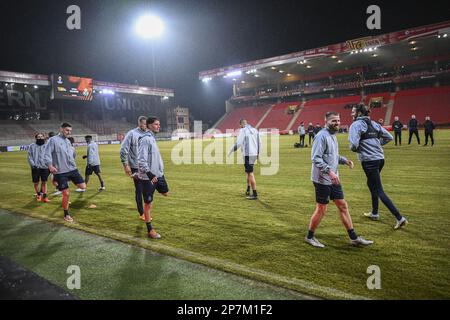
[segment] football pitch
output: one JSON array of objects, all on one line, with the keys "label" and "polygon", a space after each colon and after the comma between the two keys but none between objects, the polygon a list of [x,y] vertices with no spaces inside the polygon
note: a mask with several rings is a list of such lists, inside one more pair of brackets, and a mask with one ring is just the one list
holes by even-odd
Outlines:
[{"label": "football pitch", "polygon": [[[147,239],[145,224],[139,220],[134,201],[134,188],[131,179],[125,176],[119,158],[119,145],[100,146],[101,167],[107,191],[97,192],[99,184],[96,175],[92,176],[87,191],[78,195],[71,186],[71,213],[75,221],[71,224],[64,223],[60,197],[50,196],[52,202],[45,204],[36,202],[25,152],[0,153],[0,208],[79,229],[203,265],[302,293],[325,298],[349,299],[358,298],[381,299],[450,299],[450,131],[440,130],[435,132],[436,142],[435,147],[423,147],[416,144],[407,145],[407,133],[403,133],[403,147],[396,147],[391,143],[385,147],[386,163],[382,176],[385,190],[410,223],[406,228],[394,232],[395,220],[380,201],[381,220],[374,223],[361,215],[370,210],[370,197],[364,173],[354,153],[349,152],[346,133],[339,135],[340,153],[355,162],[355,169],[340,166],[340,176],[356,232],[376,243],[363,249],[350,246],[347,234],[340,221],[336,208],[330,203],[327,214],[316,232],[317,238],[327,246],[323,249],[312,248],[303,241],[315,203],[314,190],[310,178],[311,165],[310,148],[300,149],[292,148],[299,136],[281,136],[279,154],[280,161],[278,174],[270,175],[259,175],[259,165],[254,166],[260,200],[250,201],[245,199],[245,179],[243,165],[174,164],[171,160],[171,150],[178,142],[158,142],[165,164],[165,174],[171,192],[168,198],[155,194],[153,225],[163,238],[159,240]],[[374,265],[380,268],[381,288],[371,290],[367,288],[368,267]],[[77,150],[78,169],[84,174],[85,163],[81,158],[86,148],[80,146]],[[204,141],[203,146],[208,146],[212,141]],[[93,203],[97,208],[89,208]]]}]

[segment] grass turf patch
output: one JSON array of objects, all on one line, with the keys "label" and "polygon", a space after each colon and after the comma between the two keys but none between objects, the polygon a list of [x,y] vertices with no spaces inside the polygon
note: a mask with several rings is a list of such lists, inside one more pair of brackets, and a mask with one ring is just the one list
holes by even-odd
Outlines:
[{"label": "grass turf patch", "polygon": [[[284,136],[280,138],[280,164],[278,174],[271,176],[261,176],[256,165],[256,176],[260,201],[247,201],[244,196],[245,184],[243,165],[176,165],[171,162],[171,151],[176,142],[159,142],[166,169],[166,178],[172,193],[167,199],[155,194],[154,213],[154,226],[164,237],[158,242],[146,239],[146,227],[138,218],[134,202],[134,188],[131,180],[124,175],[118,156],[118,146],[100,146],[103,175],[107,191],[98,193],[98,180],[92,175],[88,191],[83,194],[71,194],[71,212],[75,219],[74,227],[139,245],[150,249],[310,294],[331,298],[351,298],[360,297],[394,299],[438,299],[450,297],[450,236],[450,202],[448,188],[450,161],[450,131],[436,131],[436,144],[433,148],[414,145],[398,147],[385,146],[386,162],[382,175],[385,191],[411,223],[403,230],[393,231],[394,218],[380,202],[381,222],[372,222],[361,216],[362,212],[370,210],[370,196],[363,171],[354,154],[348,151],[347,135],[339,135],[341,153],[356,162],[355,170],[341,167],[340,173],[345,195],[350,207],[356,232],[376,242],[371,248],[352,248],[334,206],[330,204],[327,215],[317,231],[317,236],[327,247],[322,250],[315,249],[302,242],[315,204],[314,191],[310,178],[310,149],[293,149],[298,136]],[[25,152],[0,154],[0,207],[9,210],[63,223],[60,198],[53,198],[49,204],[36,203]],[[377,265],[381,268],[382,290],[368,290],[366,284],[368,275],[366,271],[369,265]],[[79,155],[78,162],[80,172],[84,172],[84,163]],[[89,204],[95,204],[98,208],[88,209]],[[80,156],[85,148],[77,148]],[[212,142],[203,142],[205,147]]]}]

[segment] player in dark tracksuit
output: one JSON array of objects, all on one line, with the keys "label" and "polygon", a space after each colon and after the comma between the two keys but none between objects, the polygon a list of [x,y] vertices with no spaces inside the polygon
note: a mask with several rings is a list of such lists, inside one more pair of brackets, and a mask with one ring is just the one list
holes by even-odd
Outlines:
[{"label": "player in dark tracksuit", "polygon": [[424,125],[425,131],[425,142],[424,146],[427,146],[429,136],[431,139],[431,144],[433,147],[434,143],[433,131],[435,128],[435,124],[431,121],[429,116],[428,115],[425,119]]},{"label": "player in dark tracksuit", "polygon": [[367,106],[360,104],[352,108],[352,116],[354,121],[350,128],[349,135],[350,149],[354,152],[358,152],[358,158],[361,162],[362,166],[367,178],[367,185],[370,191],[372,200],[372,211],[363,215],[373,220],[379,220],[378,202],[379,198],[396,219],[397,223],[394,227],[395,230],[405,226],[408,222],[406,218],[401,215],[399,211],[384,190],[381,179],[381,172],[384,166],[384,152],[382,146],[393,140],[392,136],[389,132],[376,122],[371,120],[369,116],[370,111]]},{"label": "player in dark tracksuit", "polygon": [[398,117],[397,116],[393,119],[395,120],[392,125],[392,128],[394,132],[395,140],[395,146],[397,146],[399,144],[401,147],[401,135],[403,127],[403,124],[400,122]]},{"label": "player in dark tracksuit", "polygon": [[418,132],[418,125],[419,125],[416,119],[415,115],[412,115],[408,125],[409,131],[409,140],[408,144],[412,143],[411,142],[412,137],[413,133],[416,137],[419,145],[420,145],[420,138]]},{"label": "player in dark tracksuit", "polygon": [[313,138],[314,140],[315,132],[314,127],[312,123],[310,122],[307,129],[307,132],[309,136],[309,145],[311,145]]}]

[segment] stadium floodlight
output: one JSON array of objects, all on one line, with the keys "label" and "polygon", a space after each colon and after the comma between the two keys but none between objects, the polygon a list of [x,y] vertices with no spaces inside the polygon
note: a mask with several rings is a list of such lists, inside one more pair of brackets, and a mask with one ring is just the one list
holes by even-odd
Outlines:
[{"label": "stadium floodlight", "polygon": [[34,89],[38,89],[38,86],[36,85],[34,85]]},{"label": "stadium floodlight", "polygon": [[226,74],[228,75],[225,76],[230,77],[237,77],[242,75],[242,71],[239,70],[235,70],[237,71],[233,71]]},{"label": "stadium floodlight", "polygon": [[147,39],[156,38],[161,36],[164,30],[164,25],[161,19],[153,14],[147,14],[140,17],[137,21],[135,27],[136,32],[142,37]]},{"label": "stadium floodlight", "polygon": [[444,34],[443,36],[445,39],[448,35],[449,34]]},{"label": "stadium floodlight", "polygon": [[206,83],[212,80],[212,78],[210,77],[204,77],[206,78],[202,78],[202,82]]},{"label": "stadium floodlight", "polygon": [[257,74],[255,74],[254,77],[258,78],[260,76]]}]

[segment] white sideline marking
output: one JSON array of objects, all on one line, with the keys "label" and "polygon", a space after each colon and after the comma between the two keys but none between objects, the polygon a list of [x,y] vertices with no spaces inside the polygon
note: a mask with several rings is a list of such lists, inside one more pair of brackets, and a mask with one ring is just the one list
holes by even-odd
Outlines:
[{"label": "white sideline marking", "polygon": [[[351,294],[337,289],[314,284],[314,283],[299,279],[286,277],[269,272],[253,268],[248,267],[225,260],[207,256],[186,250],[172,247],[154,241],[150,242],[148,239],[138,238],[125,234],[83,226],[73,222],[68,227],[100,236],[105,236],[114,240],[125,242],[128,244],[132,243],[137,244],[141,247],[146,249],[150,249],[158,253],[167,255],[193,263],[200,263],[204,265],[221,271],[233,273],[238,276],[247,276],[252,275],[254,280],[269,284],[287,290],[294,290],[292,286],[305,289],[305,292],[299,292],[300,294],[320,296],[322,295],[331,296],[337,299],[366,300],[371,300],[367,297]],[[55,222],[59,224],[66,225],[60,218],[55,218],[33,213],[32,215],[24,214],[24,216],[38,218],[48,221]],[[283,287],[276,283],[282,283],[291,286]],[[0,213],[9,211],[0,209]],[[264,279],[269,279],[269,282]]]}]

